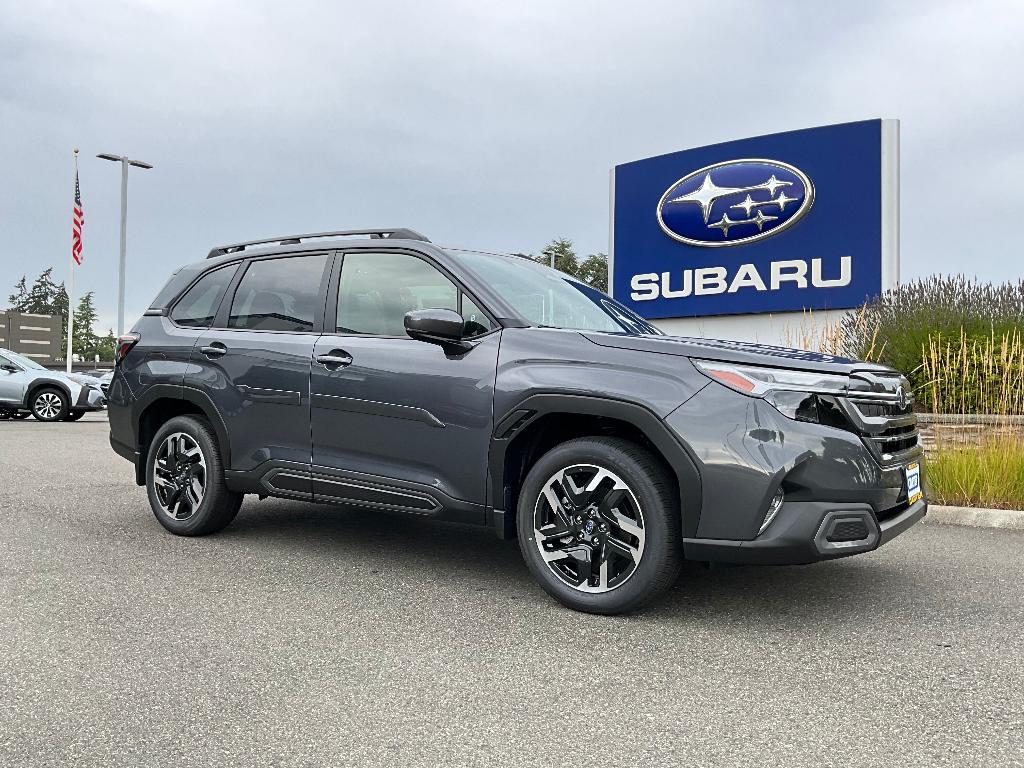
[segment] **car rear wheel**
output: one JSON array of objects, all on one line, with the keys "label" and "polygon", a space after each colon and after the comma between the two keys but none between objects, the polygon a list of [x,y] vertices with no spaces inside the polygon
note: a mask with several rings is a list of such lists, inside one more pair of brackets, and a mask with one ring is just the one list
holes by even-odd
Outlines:
[{"label": "car rear wheel", "polygon": [[31,403],[32,415],[38,420],[46,422],[53,422],[65,419],[69,411],[70,405],[67,395],[60,389],[49,387],[37,391],[33,396]]},{"label": "car rear wheel", "polygon": [[160,429],[150,445],[146,468],[147,489],[151,507],[158,521],[168,530],[178,535],[193,536],[215,533],[225,527],[236,517],[244,495],[228,490],[224,481],[223,466],[215,436],[206,422],[198,417],[182,416],[170,420]]},{"label": "car rear wheel", "polygon": [[552,597],[574,610],[603,614],[619,614],[637,609],[674,582],[682,561],[679,511],[671,478],[662,464],[651,453],[626,440],[615,438],[580,438],[559,445],[540,458],[529,471],[522,488],[516,517],[520,547],[532,574]]}]

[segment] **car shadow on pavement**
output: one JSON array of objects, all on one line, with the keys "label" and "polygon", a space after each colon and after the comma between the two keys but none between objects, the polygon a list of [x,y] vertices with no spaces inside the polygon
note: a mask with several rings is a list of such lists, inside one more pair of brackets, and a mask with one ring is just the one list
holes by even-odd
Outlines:
[{"label": "car shadow on pavement", "polygon": [[[349,566],[387,568],[404,577],[443,579],[446,573],[486,588],[496,598],[518,599],[529,591],[544,599],[523,562],[517,542],[499,540],[489,528],[437,522],[398,513],[272,500],[248,501],[231,527],[217,537],[260,549],[298,551],[307,557],[343,561]],[[798,621],[805,625],[880,623],[884,616],[898,617],[900,596],[914,590],[914,576],[882,551],[853,558],[804,566],[728,566],[686,562],[675,586],[638,616],[649,621],[684,616],[692,620],[785,628]]]}]

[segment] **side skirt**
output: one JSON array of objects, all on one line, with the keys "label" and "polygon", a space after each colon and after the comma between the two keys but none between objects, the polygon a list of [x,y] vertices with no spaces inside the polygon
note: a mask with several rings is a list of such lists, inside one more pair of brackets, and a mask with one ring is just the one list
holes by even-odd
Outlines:
[{"label": "side skirt", "polygon": [[311,473],[308,465],[271,460],[250,471],[229,470],[224,473],[228,488],[236,492],[349,507],[356,507],[412,514],[437,520],[487,526],[489,518],[486,506],[452,498],[434,488],[397,479],[314,466]]}]

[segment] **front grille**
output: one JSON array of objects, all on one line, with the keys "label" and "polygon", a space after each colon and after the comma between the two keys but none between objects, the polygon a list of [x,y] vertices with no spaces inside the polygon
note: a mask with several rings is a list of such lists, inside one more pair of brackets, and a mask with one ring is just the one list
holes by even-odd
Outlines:
[{"label": "front grille", "polygon": [[883,454],[897,454],[912,449],[917,445],[919,436],[916,424],[912,423],[905,425],[887,428],[879,434],[869,437],[878,447]]},{"label": "front grille", "polygon": [[868,528],[863,520],[850,520],[837,523],[827,537],[827,540],[834,543],[839,542],[859,541],[868,538],[869,534]]},{"label": "front grille", "polygon": [[902,407],[896,402],[875,401],[853,401],[856,407],[864,417],[873,418],[885,417],[886,418],[897,418],[907,416],[913,413],[913,404],[909,402],[906,406]]},{"label": "front grille", "polygon": [[880,461],[885,464],[897,463],[905,459],[908,453],[917,448],[919,440],[916,415],[914,414],[912,402],[899,403],[894,399],[876,398],[841,398],[840,400],[852,427],[860,436]]}]

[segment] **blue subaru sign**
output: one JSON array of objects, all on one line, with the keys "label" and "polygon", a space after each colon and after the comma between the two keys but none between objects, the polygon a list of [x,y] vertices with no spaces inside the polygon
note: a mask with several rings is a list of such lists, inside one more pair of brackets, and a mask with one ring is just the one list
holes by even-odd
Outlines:
[{"label": "blue subaru sign", "polygon": [[617,166],[612,174],[612,295],[648,319],[857,307],[894,283],[898,263],[895,209],[898,183],[896,161],[898,138],[896,121],[873,120],[753,138],[659,156]]}]

